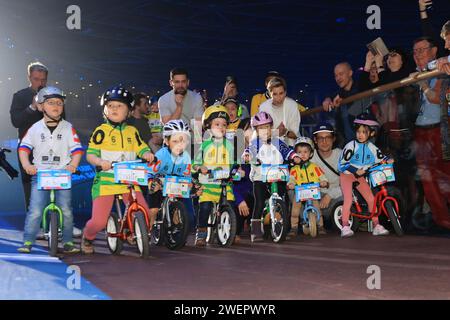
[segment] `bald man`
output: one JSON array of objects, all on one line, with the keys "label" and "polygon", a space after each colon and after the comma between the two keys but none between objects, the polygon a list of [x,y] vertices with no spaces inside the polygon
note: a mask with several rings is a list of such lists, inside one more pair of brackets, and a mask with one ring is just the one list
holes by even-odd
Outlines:
[{"label": "bald man", "polygon": [[351,65],[347,62],[341,62],[335,66],[334,71],[335,80],[339,88],[338,92],[334,96],[334,98],[327,97],[322,104],[324,111],[329,112],[333,111],[335,108],[335,117],[337,132],[344,141],[340,142],[343,144],[355,138],[353,127],[353,121],[356,116],[366,111],[366,108],[361,100],[347,105],[341,105],[341,100],[360,92],[358,83],[353,80],[353,71]]}]

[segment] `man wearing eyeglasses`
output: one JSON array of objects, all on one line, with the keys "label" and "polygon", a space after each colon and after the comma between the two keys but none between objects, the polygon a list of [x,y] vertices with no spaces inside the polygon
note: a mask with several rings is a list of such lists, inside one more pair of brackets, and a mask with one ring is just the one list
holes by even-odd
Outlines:
[{"label": "man wearing eyeglasses", "polygon": [[316,150],[311,161],[316,164],[325,172],[325,176],[329,183],[329,188],[321,188],[322,198],[320,202],[320,208],[325,217],[330,218],[330,211],[326,209],[331,209],[338,200],[342,198],[342,192],[340,186],[338,167],[339,158],[342,151],[340,148],[333,148],[336,141],[335,131],[333,126],[327,122],[323,122],[316,127],[313,133]]},{"label": "man wearing eyeglasses", "polygon": [[[442,85],[442,79],[433,78],[420,82],[420,109],[415,124],[415,131],[414,135],[416,150],[416,159],[418,170],[424,189],[426,199],[431,208],[433,215],[433,220],[439,226],[450,230],[450,218],[449,209],[450,189],[449,185],[450,177],[450,160],[448,146],[448,136],[449,120],[447,108],[441,107],[440,100]],[[413,53],[415,63],[418,71],[423,71],[427,69],[427,64],[436,59],[438,49],[436,44],[431,37],[423,37],[418,39],[414,42]]]}]

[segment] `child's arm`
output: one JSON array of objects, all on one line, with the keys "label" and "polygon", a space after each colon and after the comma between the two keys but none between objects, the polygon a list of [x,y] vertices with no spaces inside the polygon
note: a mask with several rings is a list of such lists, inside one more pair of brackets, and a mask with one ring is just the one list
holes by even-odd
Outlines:
[{"label": "child's arm", "polygon": [[203,153],[203,149],[204,145],[202,144],[200,148],[200,149],[195,157],[193,162],[192,165],[192,172],[197,173],[195,172],[201,171],[202,174],[207,174],[208,170],[203,164],[204,164]]},{"label": "child's arm", "polygon": [[72,173],[75,173],[80,162],[81,162],[81,158],[84,152],[79,138],[75,129],[72,126],[71,131],[72,133],[70,142],[69,143],[69,149],[71,153],[71,162],[64,168]]},{"label": "child's arm", "polygon": [[354,147],[355,149],[355,145],[354,141],[350,141],[343,149],[339,159],[338,166],[338,170],[343,173],[346,171],[351,172],[349,173],[357,174],[358,168],[355,167],[351,165],[351,160],[355,152]]},{"label": "child's arm", "polygon": [[282,156],[285,161],[288,161],[293,159],[296,154],[294,151],[294,150],[281,140],[279,139],[277,139],[279,144],[278,149]]},{"label": "child's arm", "polygon": [[30,175],[34,175],[37,173],[37,169],[35,166],[30,163],[29,158],[30,154],[33,149],[33,143],[32,139],[33,139],[32,127],[25,135],[22,140],[19,147],[19,159],[25,171]]},{"label": "child's arm", "polygon": [[73,154],[71,158],[72,158],[71,162],[67,165],[65,169],[68,171],[72,172],[70,173],[75,173],[80,162],[81,162],[82,154],[83,153],[76,153],[74,154]]},{"label": "child's arm", "polygon": [[37,168],[29,162],[29,153],[21,149],[19,151],[19,158],[22,165],[27,174],[32,175],[36,175],[37,171]]},{"label": "child's arm", "polygon": [[88,152],[86,158],[89,164],[93,165],[95,167],[101,167],[103,171],[107,171],[111,169],[112,168],[112,164],[110,161],[104,160],[97,156]]}]

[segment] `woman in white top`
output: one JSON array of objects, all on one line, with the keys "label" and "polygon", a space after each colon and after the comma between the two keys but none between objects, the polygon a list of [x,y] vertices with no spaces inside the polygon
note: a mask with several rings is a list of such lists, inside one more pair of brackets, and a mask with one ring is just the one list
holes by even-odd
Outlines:
[{"label": "woman in white top", "polygon": [[281,78],[275,77],[269,81],[267,88],[272,98],[261,104],[259,111],[269,113],[273,120],[273,127],[278,130],[278,135],[281,140],[290,146],[294,145],[296,138],[300,136],[299,132],[301,119],[296,101],[286,96],[287,92],[286,87],[286,82]]}]

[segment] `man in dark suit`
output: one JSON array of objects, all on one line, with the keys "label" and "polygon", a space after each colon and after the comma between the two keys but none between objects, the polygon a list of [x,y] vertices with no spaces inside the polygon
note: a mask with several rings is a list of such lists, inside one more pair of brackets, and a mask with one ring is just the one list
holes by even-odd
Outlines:
[{"label": "man in dark suit", "polygon": [[[34,98],[40,88],[45,87],[47,83],[48,70],[46,66],[38,62],[33,62],[28,67],[28,77],[30,84],[30,86],[19,91],[14,94],[10,110],[11,121],[14,127],[18,129],[18,135],[19,141],[23,138],[26,132],[33,124],[42,119],[43,115],[37,108],[37,104]],[[22,180],[22,182],[25,198],[26,208],[28,208],[31,191],[31,177],[23,169],[19,161]]]}]

